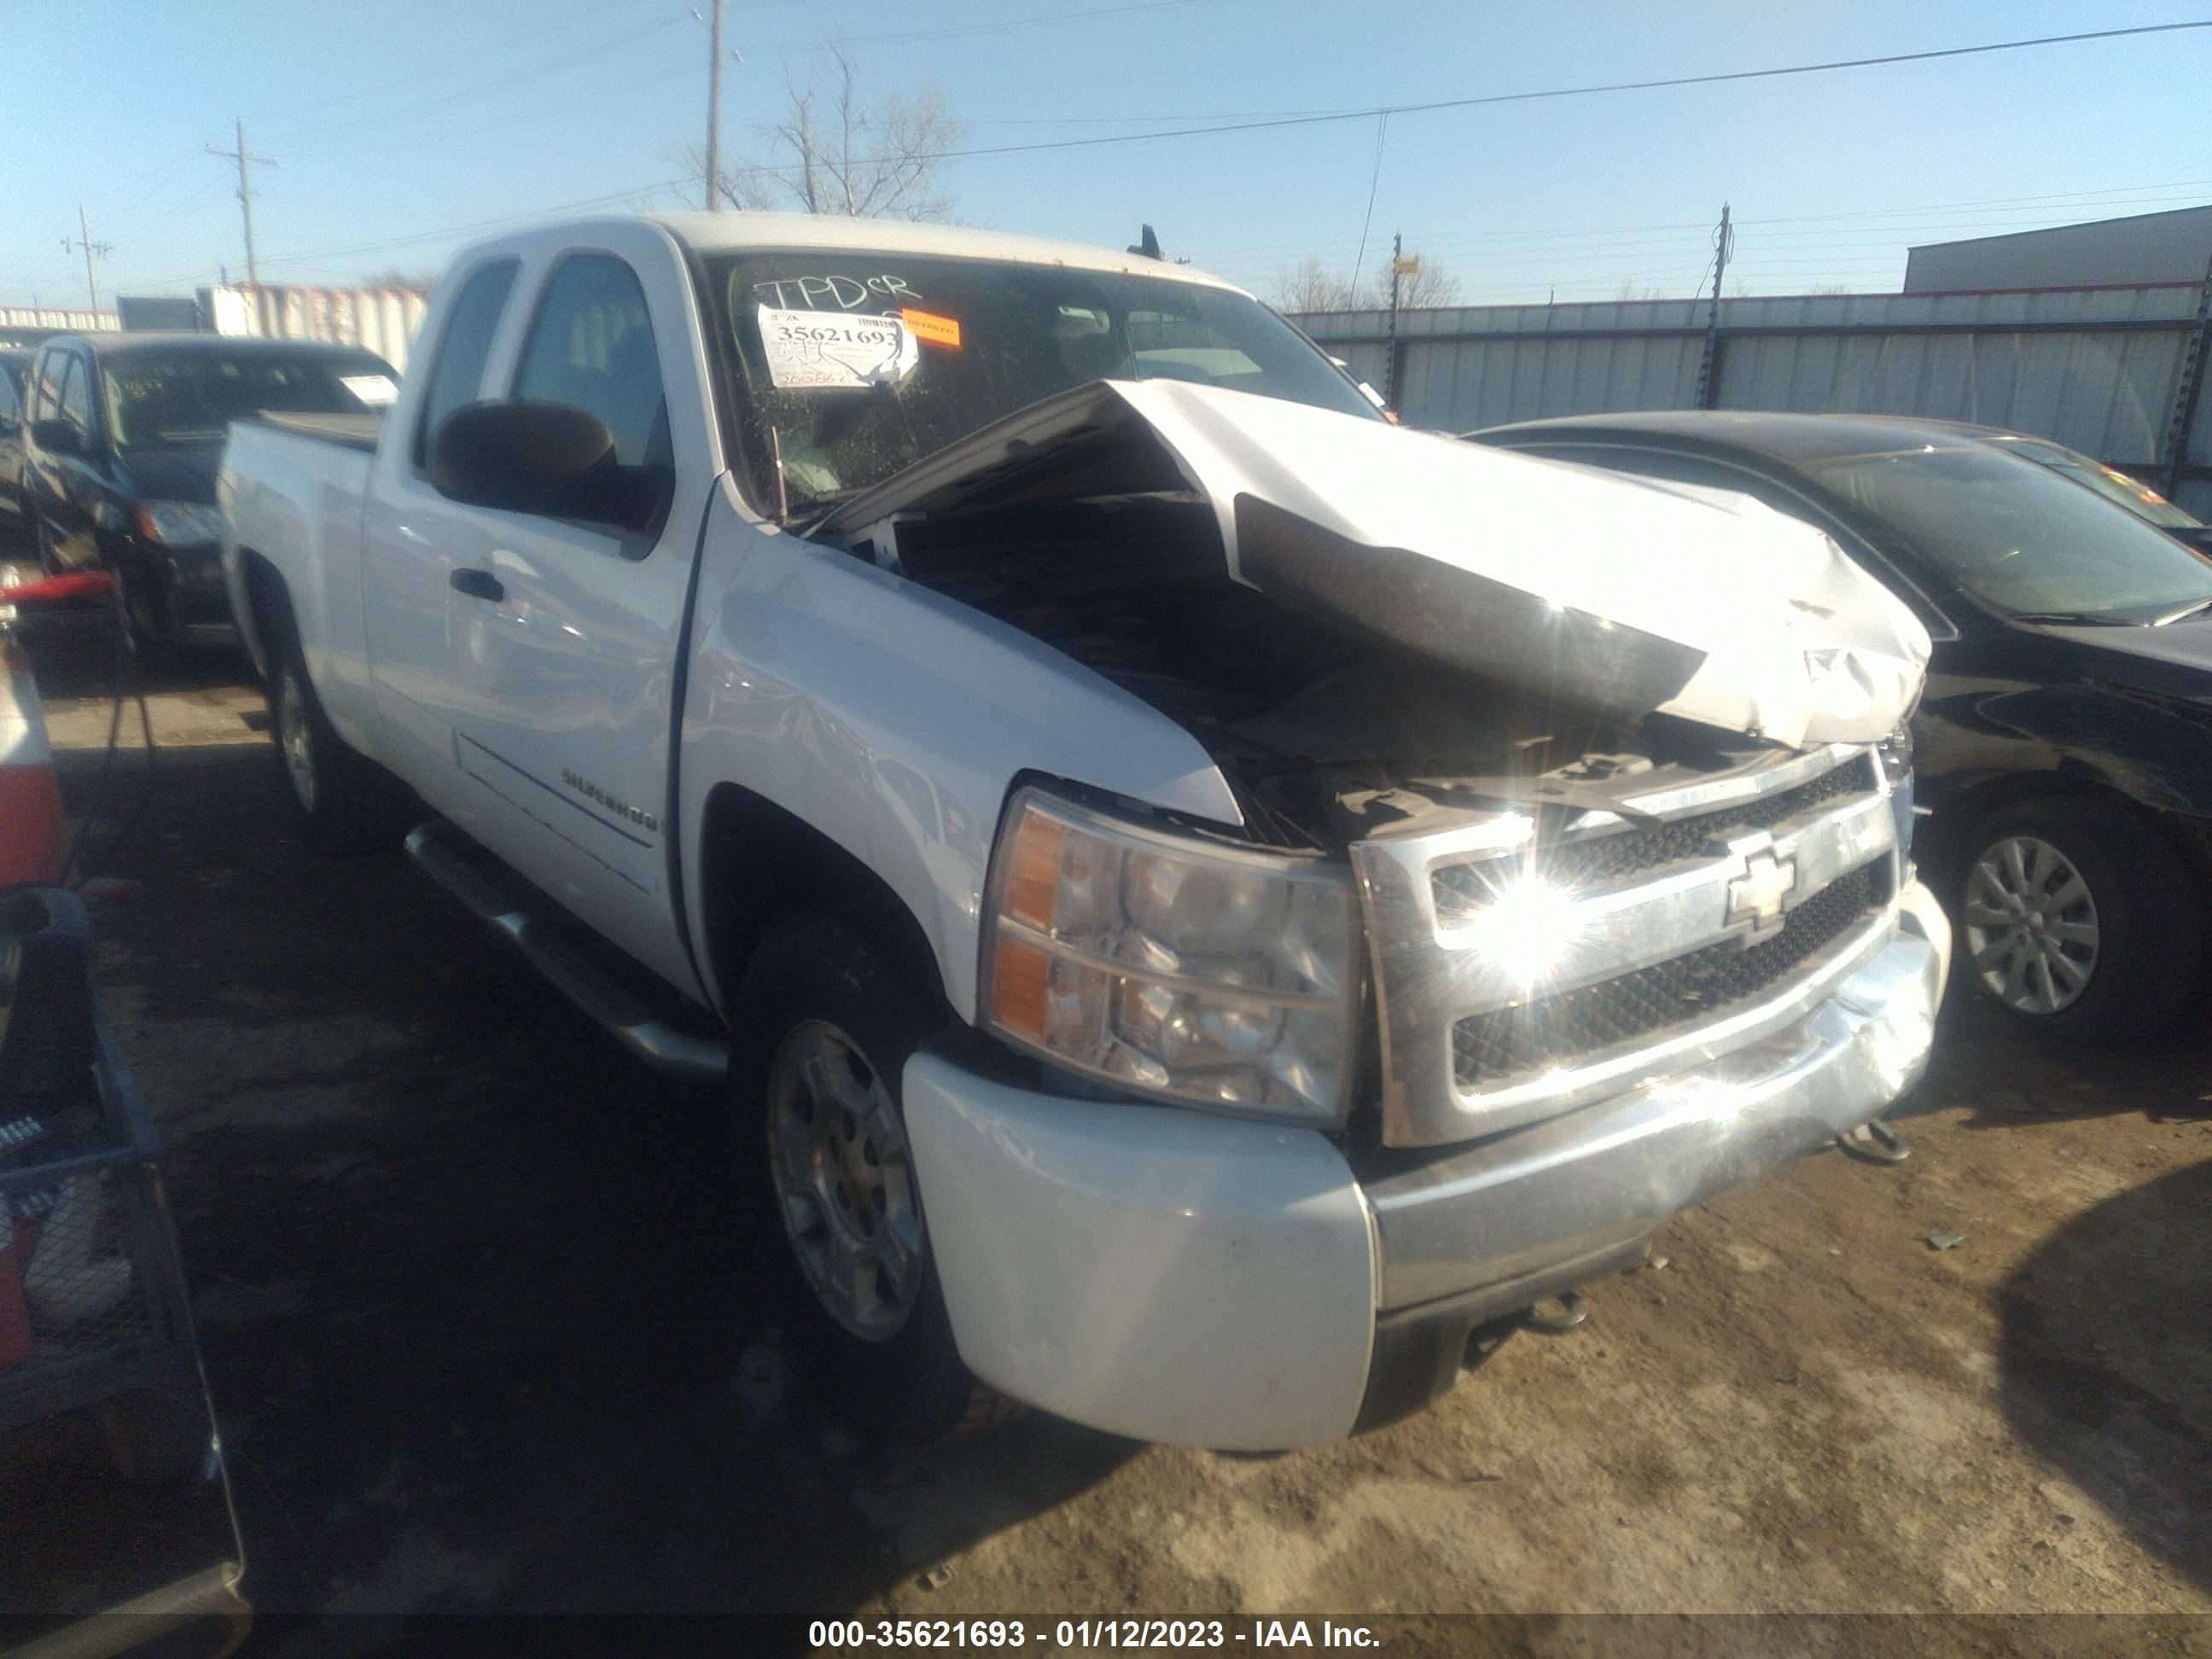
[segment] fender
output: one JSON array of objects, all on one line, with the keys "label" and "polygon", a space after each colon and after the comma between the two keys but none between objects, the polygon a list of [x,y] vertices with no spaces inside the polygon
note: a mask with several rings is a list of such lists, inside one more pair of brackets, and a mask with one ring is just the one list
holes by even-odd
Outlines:
[{"label": "fender", "polygon": [[[1243,822],[1230,786],[1195,738],[1132,695],[1027,635],[846,553],[752,520],[726,476],[714,498],[703,544],[683,714],[677,822],[684,827],[684,904],[693,939],[706,938],[700,828],[715,785],[734,781],[815,827],[881,878],[911,913],[929,943],[953,1009],[973,1021],[984,874],[1004,798],[1019,775],[1034,770],[1073,778],[1127,799],[1231,830]],[[731,988],[709,986],[719,1007]]]}]

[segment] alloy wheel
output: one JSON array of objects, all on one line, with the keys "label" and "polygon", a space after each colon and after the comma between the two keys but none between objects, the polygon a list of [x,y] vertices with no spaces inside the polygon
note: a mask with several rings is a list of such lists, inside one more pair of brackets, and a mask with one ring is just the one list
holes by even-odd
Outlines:
[{"label": "alloy wheel", "polygon": [[1976,857],[1966,883],[1964,907],[1966,943],[1983,987],[2007,1006],[2030,1015],[2054,1015],[2075,1003],[2088,987],[2101,945],[2098,911],[2087,883],[2061,848],[2037,836],[2018,834],[1992,842]]},{"label": "alloy wheel", "polygon": [[287,670],[280,677],[276,718],[276,734],[286,770],[300,806],[307,813],[314,812],[318,793],[313,741],[305,699],[296,672]]},{"label": "alloy wheel", "polygon": [[771,1066],[766,1112],[770,1166],[780,1216],[808,1285],[824,1309],[846,1331],[871,1343],[888,1340],[903,1328],[919,1296],[923,1273],[923,1224],[904,1127],[883,1079],[847,1034],[825,1021],[806,1021],[787,1033]]}]

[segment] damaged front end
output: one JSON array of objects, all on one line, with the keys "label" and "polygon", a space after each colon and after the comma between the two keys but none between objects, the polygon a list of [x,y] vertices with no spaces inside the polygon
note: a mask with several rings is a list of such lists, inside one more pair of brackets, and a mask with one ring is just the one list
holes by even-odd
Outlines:
[{"label": "damaged front end", "polygon": [[[850,501],[817,533],[1036,637],[1159,709],[1200,739],[1232,787],[1252,845],[1349,869],[1359,897],[1376,1029],[1376,1137],[1388,1146],[1438,1146],[1516,1127],[1774,1036],[1864,966],[1897,930],[1907,822],[1873,746],[1900,728],[1919,690],[1929,642],[1916,620],[1819,532],[1759,507],[1544,463],[1299,405],[1187,384],[1097,382],[1034,405]],[[1132,969],[1176,983],[1181,966]]]}]

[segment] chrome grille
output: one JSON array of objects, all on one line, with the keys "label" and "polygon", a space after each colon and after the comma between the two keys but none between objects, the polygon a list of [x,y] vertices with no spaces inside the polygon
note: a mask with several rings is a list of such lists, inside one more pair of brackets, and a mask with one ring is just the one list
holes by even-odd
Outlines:
[{"label": "chrome grille", "polygon": [[1498,1079],[1528,1074],[1729,1010],[1768,990],[1881,908],[1890,896],[1887,872],[1868,865],[1834,882],[1790,913],[1778,935],[1748,948],[1729,940],[1605,981],[1460,1019],[1453,1030],[1454,1074],[1462,1089],[1474,1090]]},{"label": "chrome grille", "polygon": [[[1577,890],[1598,889],[1710,854],[1715,845],[1794,819],[1822,805],[1873,791],[1872,757],[1859,754],[1808,783],[1770,795],[1747,799],[1722,809],[1655,825],[1634,827],[1544,849],[1528,866],[1515,859],[1516,872],[1526,867],[1551,884]],[[1439,866],[1432,878],[1439,923],[1454,926],[1481,910],[1492,900],[1492,890],[1475,863],[1455,863]]]},{"label": "chrome grille", "polygon": [[[1799,1017],[1884,940],[1893,925],[1899,862],[1893,804],[1869,753],[1838,747],[1777,757],[1758,770],[1702,783],[1656,787],[1625,804],[1628,823],[1533,851],[1528,813],[1502,808],[1430,834],[1376,837],[1351,849],[1366,906],[1381,1031],[1383,1139],[1398,1146],[1446,1145],[1536,1121],[1730,1051]],[[1535,957],[1522,947],[1532,927],[1550,947]]]}]

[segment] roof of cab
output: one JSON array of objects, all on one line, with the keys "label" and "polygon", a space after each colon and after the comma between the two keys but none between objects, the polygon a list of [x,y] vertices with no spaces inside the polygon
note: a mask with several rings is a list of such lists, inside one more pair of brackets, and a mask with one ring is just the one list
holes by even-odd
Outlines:
[{"label": "roof of cab", "polygon": [[824,215],[691,211],[646,214],[695,252],[710,254],[757,249],[802,249],[879,251],[930,256],[1019,262],[1178,280],[1240,292],[1235,285],[1186,265],[1112,249],[985,230]]},{"label": "roof of cab", "polygon": [[337,343],[270,337],[227,335],[209,331],[104,331],[54,337],[44,344],[67,343],[88,347],[101,359],[117,358],[148,349],[170,355],[181,351],[234,356],[267,354],[298,355],[304,353],[383,362],[375,352],[366,347]]}]

